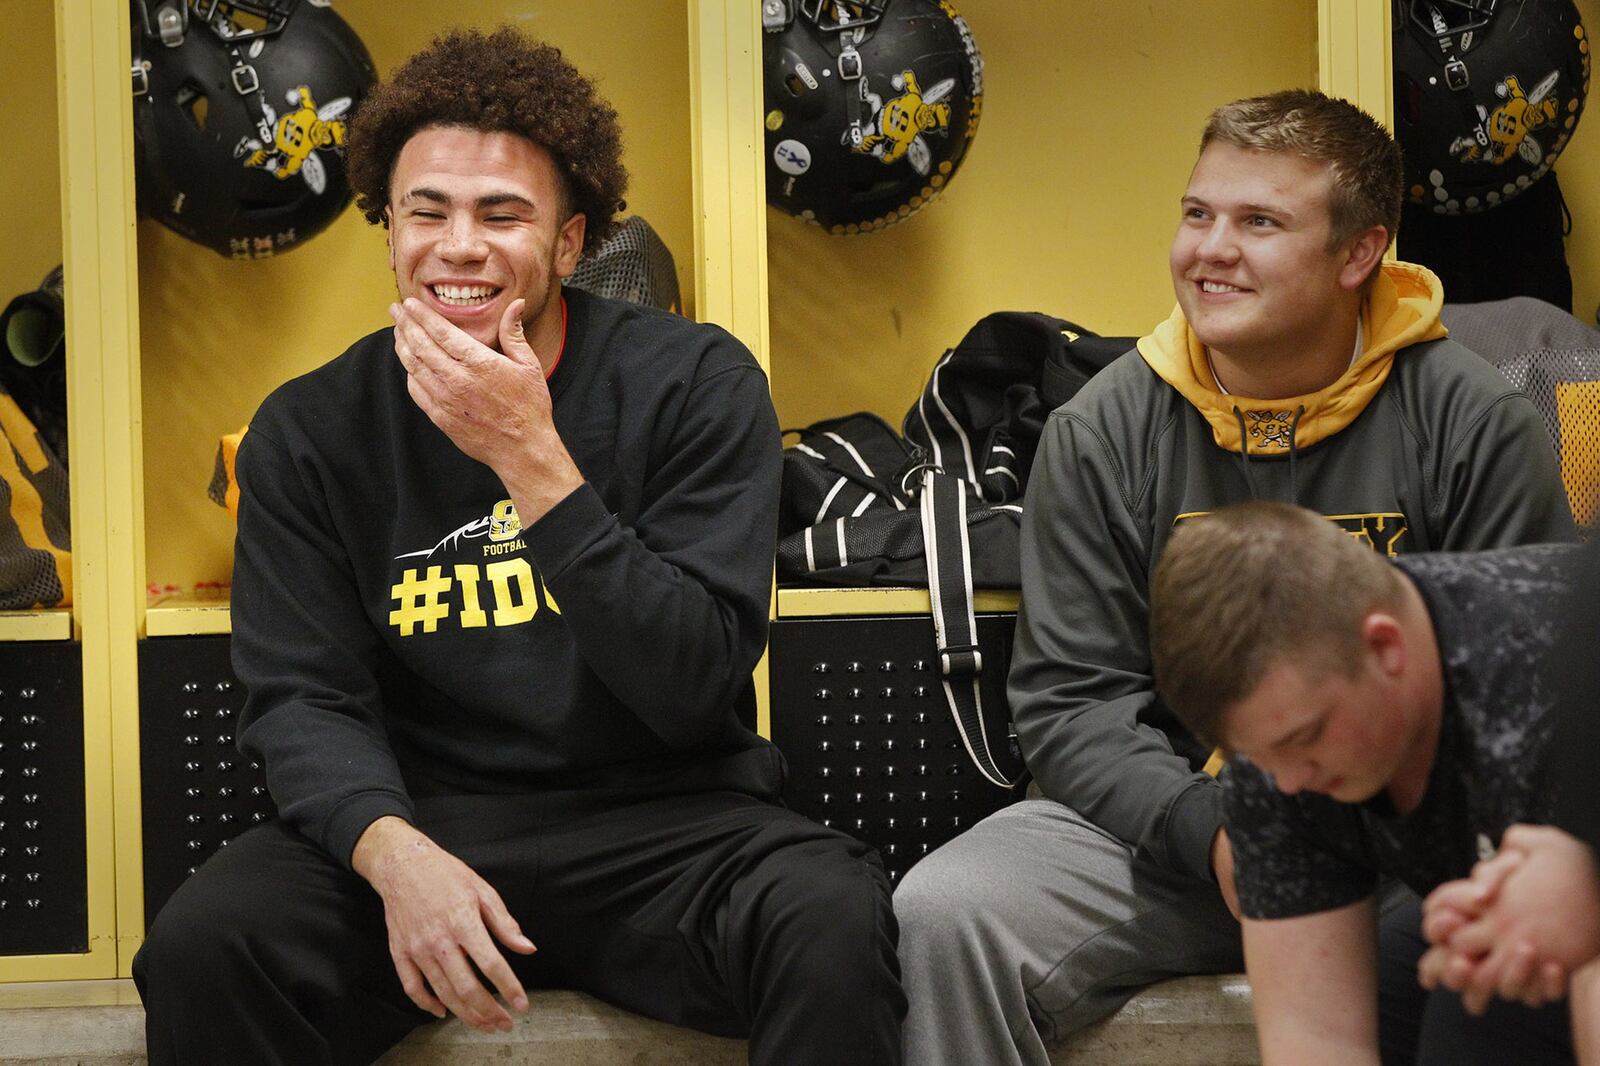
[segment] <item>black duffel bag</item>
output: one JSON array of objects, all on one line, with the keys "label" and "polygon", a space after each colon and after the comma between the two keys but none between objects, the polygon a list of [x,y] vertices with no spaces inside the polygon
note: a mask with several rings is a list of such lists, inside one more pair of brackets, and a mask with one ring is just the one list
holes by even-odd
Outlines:
[{"label": "black duffel bag", "polygon": [[930,589],[941,670],[954,717],[976,765],[995,784],[1008,788],[1017,776],[992,755],[976,677],[982,669],[971,602],[973,587],[1014,588],[1019,585],[1019,537],[1023,494],[1046,415],[1076,393],[1089,377],[1133,346],[1134,338],[1103,338],[1073,323],[1037,312],[1000,312],[986,316],[938,360],[916,404],[906,414],[900,435],[875,414],[859,413],[816,423],[798,432],[799,440],[784,450],[783,501],[777,564],[779,581],[836,586],[918,586]]}]

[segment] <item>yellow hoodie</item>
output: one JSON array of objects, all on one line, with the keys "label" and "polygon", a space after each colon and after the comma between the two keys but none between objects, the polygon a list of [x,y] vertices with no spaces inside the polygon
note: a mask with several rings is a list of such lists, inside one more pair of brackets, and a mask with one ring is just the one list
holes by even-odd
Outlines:
[{"label": "yellow hoodie", "polygon": [[1439,279],[1424,266],[1401,262],[1384,263],[1362,307],[1362,325],[1366,348],[1337,380],[1318,392],[1287,398],[1264,400],[1220,392],[1204,349],[1177,306],[1167,320],[1137,343],[1138,350],[1153,371],[1181,394],[1206,418],[1218,446],[1234,453],[1241,450],[1240,420],[1233,409],[1243,413],[1250,437],[1249,452],[1252,456],[1283,454],[1293,446],[1302,450],[1346,428],[1365,408],[1387,380],[1397,351],[1412,345],[1445,337],[1448,333],[1438,318],[1444,295]]}]

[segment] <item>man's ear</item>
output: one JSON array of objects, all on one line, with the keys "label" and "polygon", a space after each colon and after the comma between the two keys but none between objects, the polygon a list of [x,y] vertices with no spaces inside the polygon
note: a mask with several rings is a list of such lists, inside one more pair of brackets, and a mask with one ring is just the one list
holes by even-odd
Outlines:
[{"label": "man's ear", "polygon": [[388,266],[392,273],[396,267],[392,213],[389,206],[385,206],[383,210],[384,218],[384,228],[388,257]]},{"label": "man's ear", "polygon": [[1374,225],[1356,236],[1349,244],[1340,273],[1340,284],[1349,291],[1359,290],[1379,264],[1389,245],[1390,237],[1386,226]]},{"label": "man's ear", "polygon": [[1384,677],[1397,678],[1404,672],[1408,658],[1408,652],[1405,630],[1397,616],[1389,611],[1375,610],[1366,615],[1362,622],[1361,632],[1363,645]]},{"label": "man's ear", "polygon": [[554,267],[557,278],[565,278],[571,275],[576,268],[583,249],[586,227],[586,215],[580,212],[572,215],[563,223],[558,234]]}]

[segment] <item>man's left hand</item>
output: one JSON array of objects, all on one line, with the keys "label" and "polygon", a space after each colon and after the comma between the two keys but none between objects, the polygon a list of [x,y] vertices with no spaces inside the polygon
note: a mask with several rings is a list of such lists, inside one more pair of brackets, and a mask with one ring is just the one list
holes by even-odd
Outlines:
[{"label": "man's left hand", "polygon": [[395,323],[395,350],[408,375],[408,391],[419,407],[466,455],[492,468],[511,492],[523,524],[531,524],[584,481],[556,430],[543,364],[526,341],[521,317],[526,301],[512,300],[499,323],[501,351],[493,351],[413,297],[389,308]]}]

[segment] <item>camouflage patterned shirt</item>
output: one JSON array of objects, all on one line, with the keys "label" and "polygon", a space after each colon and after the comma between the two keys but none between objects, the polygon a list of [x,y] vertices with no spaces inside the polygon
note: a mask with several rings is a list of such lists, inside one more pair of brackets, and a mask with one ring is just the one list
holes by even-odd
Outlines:
[{"label": "camouflage patterned shirt", "polygon": [[1241,909],[1247,917],[1263,919],[1291,917],[1343,907],[1373,894],[1380,873],[1392,876],[1422,894],[1447,880],[1463,877],[1511,823],[1549,821],[1553,806],[1542,784],[1545,757],[1554,722],[1553,699],[1542,676],[1545,659],[1558,635],[1579,550],[1569,545],[1545,545],[1471,553],[1414,555],[1395,560],[1424,597],[1439,643],[1445,690],[1438,749],[1423,799],[1410,814],[1398,814],[1384,792],[1361,804],[1342,803],[1322,794],[1285,795],[1276,791],[1269,776],[1243,758],[1233,758],[1224,777],[1226,822],[1234,853]]}]

